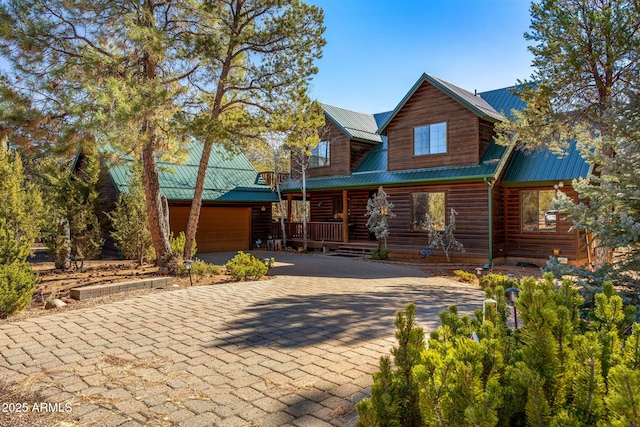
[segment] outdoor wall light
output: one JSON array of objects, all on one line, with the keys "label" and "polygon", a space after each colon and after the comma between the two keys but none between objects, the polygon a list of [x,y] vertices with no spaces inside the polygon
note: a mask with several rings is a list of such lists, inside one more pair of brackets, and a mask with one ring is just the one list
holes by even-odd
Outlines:
[{"label": "outdoor wall light", "polygon": [[266,205],[265,207],[264,205],[260,208],[262,212],[265,212],[266,210]]},{"label": "outdoor wall light", "polygon": [[517,315],[517,310],[515,304],[515,302],[518,297],[520,290],[519,288],[512,287],[505,290],[506,293],[510,300],[513,306],[514,310],[514,317],[515,327],[517,330],[518,326]]}]

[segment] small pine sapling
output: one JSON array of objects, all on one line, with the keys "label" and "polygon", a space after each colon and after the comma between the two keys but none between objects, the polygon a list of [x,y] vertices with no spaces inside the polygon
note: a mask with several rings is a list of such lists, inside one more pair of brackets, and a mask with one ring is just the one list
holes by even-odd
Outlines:
[{"label": "small pine sapling", "polygon": [[450,255],[450,251],[454,250],[460,252],[465,252],[463,244],[456,239],[454,234],[456,227],[456,220],[457,212],[453,209],[451,209],[449,220],[449,224],[445,225],[444,230],[437,230],[431,217],[428,213],[425,216],[425,220],[428,236],[429,245],[435,249],[442,249],[446,255],[447,262],[451,262]]}]

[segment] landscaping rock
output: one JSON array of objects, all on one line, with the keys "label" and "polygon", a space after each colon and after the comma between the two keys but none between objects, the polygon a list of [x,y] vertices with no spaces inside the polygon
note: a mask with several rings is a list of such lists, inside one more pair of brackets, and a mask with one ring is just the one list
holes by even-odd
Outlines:
[{"label": "landscaping rock", "polygon": [[47,301],[45,305],[45,309],[54,309],[63,307],[67,305],[65,302],[59,299],[52,299],[54,300]]}]

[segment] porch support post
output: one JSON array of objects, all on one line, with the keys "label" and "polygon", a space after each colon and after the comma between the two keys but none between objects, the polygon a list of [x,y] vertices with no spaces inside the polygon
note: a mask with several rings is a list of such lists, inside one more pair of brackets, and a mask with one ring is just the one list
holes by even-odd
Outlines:
[{"label": "porch support post", "polygon": [[293,221],[292,220],[291,216],[292,212],[292,194],[288,194],[287,197],[287,217],[289,222]]},{"label": "porch support post", "polygon": [[348,225],[349,217],[348,213],[349,209],[348,204],[348,191],[344,189],[342,195],[343,201],[342,226],[343,242],[347,243],[349,240],[349,229]]}]

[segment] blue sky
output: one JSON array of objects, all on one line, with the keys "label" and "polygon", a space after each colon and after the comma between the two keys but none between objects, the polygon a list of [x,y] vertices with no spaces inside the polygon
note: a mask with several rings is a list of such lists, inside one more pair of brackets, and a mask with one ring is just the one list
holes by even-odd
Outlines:
[{"label": "blue sky", "polygon": [[528,79],[534,71],[531,67],[532,55],[526,50],[529,43],[522,35],[530,29],[529,0],[306,0],[323,8],[325,15],[325,37],[327,41],[322,59],[318,61],[319,73],[313,78],[311,94],[322,102],[357,111],[375,113],[392,110],[424,72],[432,74],[470,91],[484,91],[514,85],[518,79]]}]

